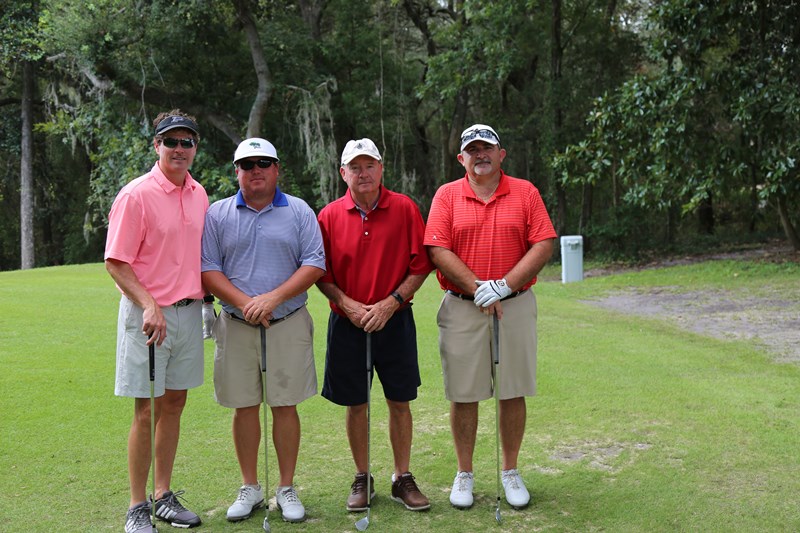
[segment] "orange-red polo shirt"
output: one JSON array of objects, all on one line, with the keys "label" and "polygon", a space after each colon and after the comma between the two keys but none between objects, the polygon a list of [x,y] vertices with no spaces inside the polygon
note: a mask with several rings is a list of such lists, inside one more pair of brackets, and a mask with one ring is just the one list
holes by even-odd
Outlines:
[{"label": "orange-red polo shirt", "polygon": [[[509,176],[502,172],[500,181],[493,197],[487,203],[478,198],[470,186],[467,177],[442,185],[434,196],[428,218],[424,242],[425,246],[439,246],[454,252],[481,280],[502,279],[522,258],[535,243],[556,237],[556,233],[537,188],[530,182]],[[458,292],[464,291],[437,270],[437,275],[442,289]],[[536,281],[536,277],[521,289],[529,289]]]}]

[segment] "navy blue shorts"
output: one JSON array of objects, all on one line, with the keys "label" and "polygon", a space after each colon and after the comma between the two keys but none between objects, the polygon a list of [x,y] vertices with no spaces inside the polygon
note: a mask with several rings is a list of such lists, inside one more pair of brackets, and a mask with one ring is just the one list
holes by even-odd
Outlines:
[{"label": "navy blue shorts", "polygon": [[[411,307],[395,312],[383,329],[372,333],[372,350],[373,372],[377,372],[383,388],[385,398],[392,401],[402,402],[414,400],[421,382],[417,357],[416,329]],[[328,324],[326,360],[322,396],[336,404],[346,406],[360,405],[367,402],[366,332],[352,324],[348,319],[331,311]]]}]

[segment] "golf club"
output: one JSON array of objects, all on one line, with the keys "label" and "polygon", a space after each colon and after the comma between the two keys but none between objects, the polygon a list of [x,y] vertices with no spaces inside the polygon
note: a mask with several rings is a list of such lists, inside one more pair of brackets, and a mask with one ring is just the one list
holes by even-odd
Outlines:
[{"label": "golf club", "polygon": [[372,490],[371,483],[370,430],[370,416],[371,396],[370,392],[371,386],[372,356],[372,343],[371,332],[366,332],[366,349],[367,401],[367,456],[367,514],[364,518],[360,519],[356,522],[355,526],[358,531],[365,531],[368,527],[371,508],[371,494]]},{"label": "golf club", "polygon": [[263,390],[263,431],[265,482],[264,487],[265,495],[265,516],[263,524],[264,531],[268,533],[271,531],[268,520],[269,516],[269,504],[268,493],[270,485],[268,479],[268,440],[267,436],[268,428],[268,422],[267,385],[266,342],[266,328],[260,324],[261,358],[262,388]]},{"label": "golf club", "polygon": [[150,425],[151,459],[152,503],[151,508],[153,533],[157,533],[156,523],[155,506],[156,480],[155,482],[155,401],[154,390],[155,368],[155,341],[153,338],[153,342],[149,345],[149,370],[150,392]]},{"label": "golf club", "polygon": [[492,352],[494,375],[494,381],[493,385],[495,402],[496,463],[497,480],[496,501],[496,508],[495,519],[499,525],[502,521],[500,509],[501,495],[501,477],[500,454],[499,421],[499,382],[498,378],[499,362],[499,321],[497,315],[493,313]]}]

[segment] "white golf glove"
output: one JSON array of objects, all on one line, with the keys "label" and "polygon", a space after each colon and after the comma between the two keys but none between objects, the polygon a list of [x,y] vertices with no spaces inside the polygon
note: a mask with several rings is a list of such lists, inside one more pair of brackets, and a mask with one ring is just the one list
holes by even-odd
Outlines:
[{"label": "white golf glove", "polygon": [[214,324],[216,320],[217,315],[213,303],[203,303],[202,308],[203,330],[203,338],[207,339],[212,337],[212,329]]},{"label": "white golf glove", "polygon": [[474,294],[474,302],[477,307],[488,307],[494,303],[510,295],[512,291],[504,278],[499,280],[487,280],[489,281],[476,280],[476,284],[479,285]]}]

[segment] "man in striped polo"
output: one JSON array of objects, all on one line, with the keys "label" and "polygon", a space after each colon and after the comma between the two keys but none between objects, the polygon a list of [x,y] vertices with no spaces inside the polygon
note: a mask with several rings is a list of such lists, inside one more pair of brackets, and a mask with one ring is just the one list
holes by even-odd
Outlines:
[{"label": "man in striped polo", "polygon": [[[479,401],[491,398],[496,385],[499,392],[499,422],[503,456],[502,480],[506,499],[511,506],[521,508],[529,504],[530,496],[517,469],[517,461],[524,434],[526,415],[525,397],[536,393],[536,300],[532,288],[537,275],[552,255],[555,232],[539,192],[531,182],[506,175],[500,167],[506,154],[494,129],[481,123],[463,130],[458,160],[466,170],[464,178],[442,185],[434,196],[427,224],[424,243],[437,270],[437,277],[445,293],[437,317],[446,398],[451,402],[451,428],[459,467],[450,496],[451,505],[467,509],[473,505],[473,454],[476,439]],[[495,381],[492,375],[491,343],[493,314],[499,319],[499,343],[501,356]]]}]

